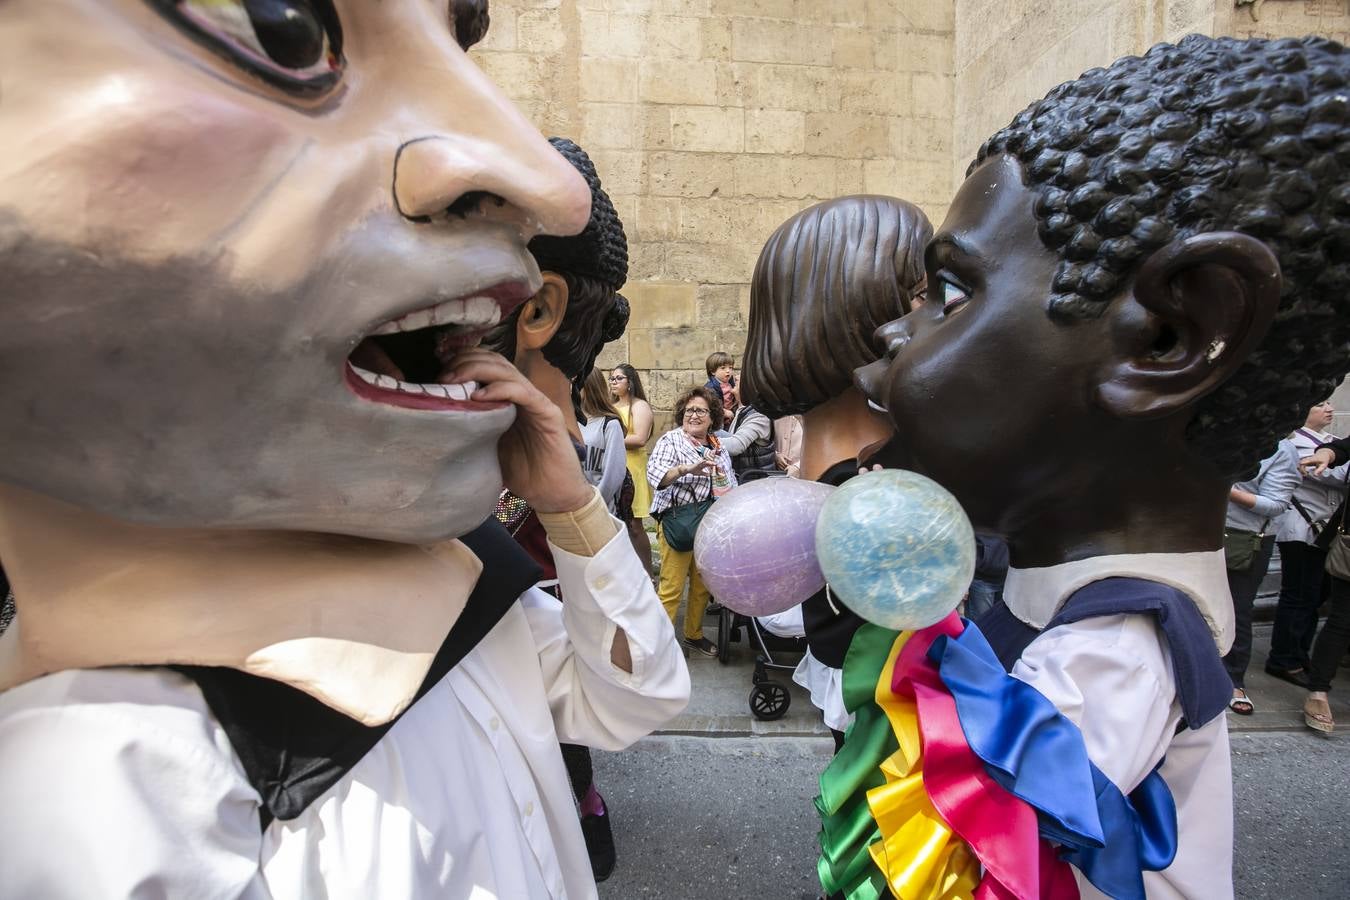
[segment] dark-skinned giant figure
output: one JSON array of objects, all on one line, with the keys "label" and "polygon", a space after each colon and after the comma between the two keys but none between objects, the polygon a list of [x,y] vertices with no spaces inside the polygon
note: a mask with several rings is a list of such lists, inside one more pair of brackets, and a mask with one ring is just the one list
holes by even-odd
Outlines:
[{"label": "dark-skinned giant figure", "polygon": [[[665,614],[629,544],[583,476],[562,413],[506,360],[475,345],[486,332],[542,286],[526,244],[540,234],[576,234],[589,219],[587,185],[462,52],[486,27],[486,3],[413,0],[8,0],[0,5],[0,135],[0,505],[0,554],[17,596],[17,620],[0,639],[0,795],[13,813],[0,818],[0,896],[347,897],[596,896],[558,741],[620,748],[672,717],[688,699],[688,675]],[[532,587],[537,569],[489,514],[504,483],[540,511],[568,606]]]},{"label": "dark-skinned giant figure", "polygon": [[[843,831],[851,791],[922,775],[927,806],[903,807],[955,830],[948,853],[921,877],[995,881],[1016,896],[1231,897],[1232,801],[1225,707],[1231,690],[1218,658],[1232,640],[1232,612],[1220,543],[1227,492],[1350,368],[1350,62],[1341,46],[1323,39],[1245,41],[1194,36],[1088,72],[1036,102],[985,143],[927,251],[928,304],[881,330],[890,366],[861,373],[869,397],[887,409],[900,435],[876,459],[929,475],[957,495],[976,526],[1006,534],[1012,556],[1005,603],[965,630],[954,618],[909,636],[861,629],[848,659],[869,639],[876,695],[853,697],[873,728],[857,728],[822,782],[826,826],[821,873],[828,889],[852,893],[864,881],[896,890],[917,870],[900,858],[914,847],[878,843],[871,867]],[[840,778],[869,754],[877,764],[898,747],[883,772],[847,785]],[[895,830],[895,790],[873,805],[882,837]]]}]

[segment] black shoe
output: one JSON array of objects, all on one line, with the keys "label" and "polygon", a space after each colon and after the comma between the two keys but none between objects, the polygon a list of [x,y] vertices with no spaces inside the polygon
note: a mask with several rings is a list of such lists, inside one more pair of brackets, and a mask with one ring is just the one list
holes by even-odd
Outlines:
[{"label": "black shoe", "polygon": [[1301,688],[1307,689],[1309,684],[1308,677],[1306,670],[1300,669],[1287,670],[1266,666],[1265,669],[1266,674]]},{"label": "black shoe", "polygon": [[586,815],[581,818],[581,825],[584,839],[596,883],[602,882],[612,875],[616,862],[616,852],[607,807],[605,813],[597,815]]},{"label": "black shoe", "polygon": [[714,658],[718,656],[717,646],[704,636],[697,639],[685,638],[684,640],[685,647],[709,657]]}]

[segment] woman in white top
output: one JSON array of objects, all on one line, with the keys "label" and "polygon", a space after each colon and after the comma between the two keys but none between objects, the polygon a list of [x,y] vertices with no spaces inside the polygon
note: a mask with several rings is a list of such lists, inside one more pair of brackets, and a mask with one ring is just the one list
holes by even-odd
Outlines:
[{"label": "woman in white top", "polygon": [[[1281,562],[1281,587],[1266,667],[1267,672],[1284,680],[1306,683],[1306,671],[1317,625],[1317,613],[1322,601],[1322,586],[1326,549],[1316,543],[1321,527],[1332,518],[1344,499],[1347,466],[1343,465],[1319,474],[1306,473],[1293,495],[1293,505],[1280,519],[1276,536]],[[1313,406],[1309,411],[1304,425],[1289,436],[1300,457],[1310,456],[1319,446],[1336,437],[1325,430],[1331,424],[1335,409],[1329,400]]]},{"label": "woman in white top", "polygon": [[601,370],[593,368],[581,386],[581,410],[586,420],[581,429],[582,441],[586,448],[583,470],[588,480],[596,487],[611,513],[616,512],[616,502],[628,470],[624,443],[625,433],[619,417],[611,402],[607,378]]},{"label": "woman in white top", "polygon": [[1232,681],[1233,695],[1228,708],[1240,715],[1251,715],[1255,708],[1245,689],[1245,672],[1250,661],[1252,640],[1252,608],[1257,591],[1266,573],[1275,543],[1274,523],[1289,507],[1291,497],[1300,480],[1298,465],[1299,453],[1288,439],[1279,442],[1273,454],[1262,461],[1255,477],[1231,486],[1225,521],[1225,534],[1243,533],[1258,536],[1256,551],[1241,568],[1234,568],[1231,560],[1226,573],[1234,610],[1235,634],[1230,650],[1222,659]]}]

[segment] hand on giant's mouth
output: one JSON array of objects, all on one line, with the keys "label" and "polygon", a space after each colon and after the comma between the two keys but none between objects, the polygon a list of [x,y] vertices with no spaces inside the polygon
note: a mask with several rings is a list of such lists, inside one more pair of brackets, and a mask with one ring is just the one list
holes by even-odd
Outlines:
[{"label": "hand on giant's mouth", "polygon": [[471,398],[478,384],[455,381],[445,376],[450,363],[458,354],[478,346],[484,336],[529,295],[529,285],[523,281],[505,281],[480,293],[423,306],[388,320],[371,330],[357,345],[348,358],[348,383],[362,398],[409,408],[466,411],[483,407]]},{"label": "hand on giant's mouth", "polygon": [[457,355],[440,377],[454,383],[477,383],[477,387],[471,395],[471,401],[491,404],[510,403],[516,407],[516,420],[498,443],[499,462],[505,486],[540,513],[570,512],[579,509],[591,500],[594,492],[582,473],[575,449],[560,408],[529,382],[519,370],[502,356],[482,348],[471,348]]}]

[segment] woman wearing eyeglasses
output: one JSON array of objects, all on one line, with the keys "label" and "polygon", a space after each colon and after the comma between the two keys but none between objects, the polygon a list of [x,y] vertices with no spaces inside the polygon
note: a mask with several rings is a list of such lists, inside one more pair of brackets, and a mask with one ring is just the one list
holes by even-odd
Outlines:
[{"label": "woman wearing eyeglasses", "polygon": [[[646,480],[655,491],[650,510],[659,523],[676,509],[701,503],[728,491],[736,484],[729,455],[712,432],[722,425],[721,401],[705,386],[689,388],[677,398],[674,409],[675,426],[658,440],[647,463]],[[667,542],[664,527],[657,525],[661,570],[657,592],[673,623],[687,580],[689,584],[689,597],[684,622],[684,643],[691,649],[710,657],[717,656],[717,646],[703,635],[703,617],[711,596],[694,566],[692,550],[677,550]]]},{"label": "woman wearing eyeglasses", "polygon": [[620,364],[608,376],[608,384],[614,406],[623,425],[627,467],[633,483],[632,516],[628,523],[630,539],[650,576],[651,542],[643,526],[643,520],[650,515],[651,493],[646,476],[648,457],[646,445],[651,436],[653,424],[652,412],[636,370],[630,364]]}]

